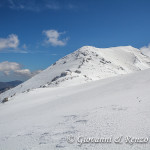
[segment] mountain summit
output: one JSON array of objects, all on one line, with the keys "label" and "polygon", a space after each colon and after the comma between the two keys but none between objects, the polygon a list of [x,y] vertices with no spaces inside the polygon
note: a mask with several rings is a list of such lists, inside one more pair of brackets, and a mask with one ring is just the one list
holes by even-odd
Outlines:
[{"label": "mountain summit", "polygon": [[32,89],[43,87],[69,86],[88,82],[92,81],[106,78],[123,74],[126,74],[145,69],[150,68],[150,59],[149,57],[142,54],[140,50],[135,48],[131,46],[125,46],[106,48],[98,48],[90,46],[84,46],[72,53],[60,59],[45,70],[30,79],[22,84],[2,94],[1,93],[0,100],[1,100],[6,97],[10,97],[18,93],[20,93],[28,91]]}]

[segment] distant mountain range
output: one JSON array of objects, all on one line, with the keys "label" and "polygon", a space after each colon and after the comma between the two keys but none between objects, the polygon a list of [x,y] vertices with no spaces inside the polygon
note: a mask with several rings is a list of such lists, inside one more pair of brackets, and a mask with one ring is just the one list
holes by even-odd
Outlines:
[{"label": "distant mountain range", "polygon": [[0,82],[0,93],[2,93],[18,85],[22,83],[22,81],[16,80],[17,81],[4,82]]}]

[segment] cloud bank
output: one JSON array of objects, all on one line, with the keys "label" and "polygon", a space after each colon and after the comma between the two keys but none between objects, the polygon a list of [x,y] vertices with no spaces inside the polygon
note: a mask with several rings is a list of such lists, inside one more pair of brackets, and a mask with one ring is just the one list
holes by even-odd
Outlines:
[{"label": "cloud bank", "polygon": [[56,30],[47,30],[43,31],[43,33],[46,37],[45,43],[48,44],[52,45],[53,46],[65,46],[67,44],[68,38],[60,39],[60,36],[63,34],[65,34],[65,32],[59,32]]},{"label": "cloud bank", "polygon": [[5,61],[6,62],[1,62],[0,65],[0,78],[6,77],[5,78],[8,80],[17,80],[15,79],[23,80],[23,81],[28,79],[32,77],[42,71],[40,70],[39,70],[32,72],[28,69],[23,69],[23,66],[20,64],[15,62],[11,62]]}]

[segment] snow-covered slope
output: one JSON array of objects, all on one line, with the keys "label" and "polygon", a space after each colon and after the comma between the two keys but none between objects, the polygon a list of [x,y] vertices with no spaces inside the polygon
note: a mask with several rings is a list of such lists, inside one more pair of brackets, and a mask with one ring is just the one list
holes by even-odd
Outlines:
[{"label": "snow-covered slope", "polygon": [[0,100],[1,100],[6,97],[10,97],[18,93],[29,91],[31,89],[42,87],[53,86],[67,86],[74,85],[87,82],[101,79],[114,76],[121,74],[125,74],[130,73],[137,71],[146,69],[150,67],[150,58],[144,55],[137,49],[133,47],[129,46],[116,47],[108,48],[97,48],[90,46],[85,46],[70,54],[59,60],[48,68],[39,74],[35,76],[29,80],[15,88],[8,91],[0,95]]},{"label": "snow-covered slope", "polygon": [[[150,150],[150,141],[144,144],[142,143],[126,143],[126,137],[139,138],[150,138],[150,69],[126,75],[110,78],[69,87],[65,87],[43,88],[35,89],[27,93],[22,93],[12,97],[10,101],[0,105],[0,150],[74,150]],[[112,143],[107,144],[97,143],[81,144],[81,141],[77,142],[78,137],[91,138],[108,138],[112,137]],[[71,144],[67,142],[68,136],[73,136],[75,141]],[[121,144],[115,144],[114,139],[119,137],[122,136]]]}]

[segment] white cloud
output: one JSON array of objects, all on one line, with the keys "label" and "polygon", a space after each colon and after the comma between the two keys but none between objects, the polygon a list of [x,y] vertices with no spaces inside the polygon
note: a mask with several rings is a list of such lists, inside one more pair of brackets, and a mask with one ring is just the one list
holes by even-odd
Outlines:
[{"label": "white cloud", "polygon": [[145,46],[141,48],[140,49],[143,54],[149,56],[150,58],[150,44],[147,46]]},{"label": "white cloud", "polygon": [[22,65],[18,63],[14,62],[10,62],[6,61],[5,62],[1,62],[0,65],[0,73],[4,74],[6,79],[7,77],[9,81],[10,80],[17,79],[19,78],[21,80],[26,80],[39,73],[40,72],[42,71],[40,70],[39,70],[32,72],[28,69],[23,69]]},{"label": "white cloud", "polygon": [[0,71],[4,73],[5,75],[9,75],[10,72],[16,70],[17,70],[21,68],[21,65],[15,62],[11,62],[5,61],[6,62],[1,62],[0,65]]},{"label": "white cloud", "polygon": [[16,10],[24,10],[37,12],[48,9],[53,10],[58,10],[62,8],[60,7],[59,3],[54,0],[48,1],[50,0],[42,0],[38,2],[39,1],[29,0],[17,0],[19,1],[13,0],[8,0],[9,8]]},{"label": "white cloud", "polygon": [[59,32],[56,30],[47,30],[43,31],[43,34],[46,35],[47,39],[46,38],[45,43],[49,44],[53,46],[65,46],[67,44],[68,38],[60,39],[62,40],[59,39],[62,34],[65,34],[65,32]]},{"label": "white cloud", "polygon": [[36,5],[35,1],[29,0],[17,0],[19,1],[13,0],[8,0],[8,6],[10,9],[19,10],[25,10],[34,11],[38,11],[36,12],[40,11],[40,7],[37,5]]},{"label": "white cloud", "polygon": [[8,48],[16,49],[17,48],[19,44],[19,40],[17,35],[13,34],[11,34],[6,38],[0,38],[0,50],[2,50]]},{"label": "white cloud", "polygon": [[29,78],[41,72],[41,70],[39,70],[32,72],[28,69],[21,69],[19,70],[14,70],[14,72],[16,75],[29,77]]},{"label": "white cloud", "polygon": [[70,0],[68,0],[64,2],[64,1],[62,2],[58,0],[42,0],[38,1],[34,0],[7,0],[7,4],[10,9],[17,10],[21,10],[30,11],[39,12],[45,10],[54,10],[69,9],[69,10],[76,9],[77,7],[77,6],[71,3],[70,4]]},{"label": "white cloud", "polygon": [[26,44],[24,44],[21,46],[19,46],[20,41],[19,40],[18,36],[15,34],[9,34],[11,35],[7,35],[9,36],[5,38],[0,37],[0,53],[11,53],[9,52],[18,53],[27,53],[27,48]]},{"label": "white cloud", "polygon": [[32,74],[30,70],[28,69],[22,69],[20,70],[14,70],[14,73],[17,75],[21,75],[30,77],[31,75],[32,77]]}]

